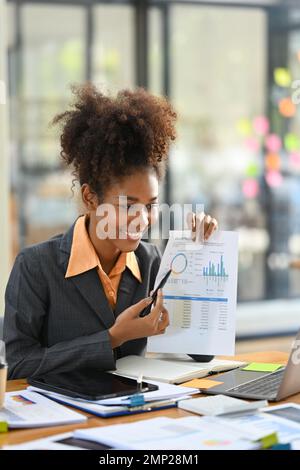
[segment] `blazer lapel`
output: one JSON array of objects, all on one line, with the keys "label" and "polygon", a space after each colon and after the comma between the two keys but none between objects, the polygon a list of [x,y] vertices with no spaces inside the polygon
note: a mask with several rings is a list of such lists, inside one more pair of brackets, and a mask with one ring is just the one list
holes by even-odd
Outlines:
[{"label": "blazer lapel", "polygon": [[74,284],[89,304],[90,306],[95,312],[107,329],[111,327],[114,324],[115,318],[105,294],[102,284],[100,280],[96,268],[76,276],[69,278]]},{"label": "blazer lapel", "polygon": [[[81,294],[86,300],[102,322],[106,328],[110,328],[114,324],[115,318],[108,301],[105,295],[104,290],[96,269],[91,270],[76,276],[68,278],[69,281],[74,283],[74,284]],[[76,221],[65,234],[62,238],[60,246],[60,254],[59,263],[63,266],[64,272],[66,272],[70,255],[73,237],[73,232]]]}]

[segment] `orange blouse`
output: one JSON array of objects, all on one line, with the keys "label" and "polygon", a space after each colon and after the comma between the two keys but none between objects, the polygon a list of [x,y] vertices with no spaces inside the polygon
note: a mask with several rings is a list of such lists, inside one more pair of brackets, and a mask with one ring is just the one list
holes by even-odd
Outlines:
[{"label": "orange blouse", "polygon": [[75,224],[72,243],[71,252],[65,278],[67,278],[81,274],[96,267],[98,272],[99,277],[104,289],[105,294],[112,309],[116,307],[118,287],[121,279],[122,272],[128,267],[139,282],[142,282],[139,266],[134,252],[122,253],[119,256],[114,266],[108,275],[105,272],[102,267],[95,249],[89,237],[86,227],[86,216],[80,216]]}]

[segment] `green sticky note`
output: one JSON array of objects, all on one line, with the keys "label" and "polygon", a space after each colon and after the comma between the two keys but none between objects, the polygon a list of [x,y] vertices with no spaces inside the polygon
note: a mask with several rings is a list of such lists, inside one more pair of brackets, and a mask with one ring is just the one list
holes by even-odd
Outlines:
[{"label": "green sticky note", "polygon": [[264,438],[259,439],[258,441],[261,443],[262,449],[267,449],[279,443],[277,432],[275,432],[271,434],[263,437]]},{"label": "green sticky note", "polygon": [[256,363],[254,362],[249,364],[245,367],[241,369],[247,371],[266,372],[273,372],[283,367],[281,364],[267,363]]},{"label": "green sticky note", "polygon": [[3,433],[8,432],[8,426],[7,422],[1,422],[0,420],[0,433]]}]

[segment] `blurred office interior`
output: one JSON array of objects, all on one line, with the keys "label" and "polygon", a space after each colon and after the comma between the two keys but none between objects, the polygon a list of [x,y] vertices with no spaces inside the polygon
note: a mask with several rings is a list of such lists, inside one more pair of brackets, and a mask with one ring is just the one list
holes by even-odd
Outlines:
[{"label": "blurred office interior", "polygon": [[23,247],[62,232],[72,223],[81,209],[78,198],[71,191],[72,177],[62,166],[59,156],[59,132],[48,125],[54,115],[67,107],[71,97],[69,84],[91,80],[104,90],[115,92],[120,88],[142,86],[154,93],[168,95],[178,113],[178,140],[170,155],[170,167],[161,197],[164,202],[204,203],[206,211],[218,219],[222,229],[238,230],[240,234],[237,335],[241,338],[292,335],[300,327],[300,271],[296,262],[300,256],[300,108],[297,104],[297,82],[300,78],[300,2],[284,0],[197,1],[147,0],[132,1],[68,0],[0,0],[2,69],[1,77],[7,76],[7,105],[2,105],[2,125],[7,115],[6,131],[2,131],[2,151],[6,147],[8,156],[1,159],[1,220],[3,240],[0,248],[3,259],[9,258],[1,273],[1,292],[3,292],[8,272],[17,253]]}]

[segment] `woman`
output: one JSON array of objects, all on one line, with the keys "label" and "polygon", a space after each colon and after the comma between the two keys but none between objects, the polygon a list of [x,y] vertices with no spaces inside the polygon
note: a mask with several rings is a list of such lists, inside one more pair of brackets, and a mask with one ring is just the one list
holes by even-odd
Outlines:
[{"label": "woman", "polygon": [[[74,169],[74,174],[79,181],[86,214],[79,217],[66,233],[22,250],[16,258],[6,290],[6,304],[4,326],[4,339],[6,343],[10,379],[70,370],[76,367],[90,367],[100,370],[115,369],[115,359],[131,354],[143,354],[146,345],[147,337],[164,333],[169,323],[168,313],[163,305],[162,291],[158,295],[157,300],[149,315],[141,318],[140,314],[150,302],[149,292],[153,289],[160,262],[160,255],[155,245],[141,241],[144,232],[158,217],[158,186],[164,174],[170,144],[175,138],[175,113],[166,99],[153,96],[142,89],[134,91],[122,90],[115,99],[101,94],[93,85],[87,84],[75,89],[76,101],[72,109],[55,117],[54,122],[62,125],[61,143],[63,160]],[[207,215],[201,222],[205,236],[209,237],[218,224]],[[140,212],[137,225],[128,230],[138,208]],[[193,217],[193,228],[199,230],[200,226]],[[107,207],[116,210],[107,211]]]}]

